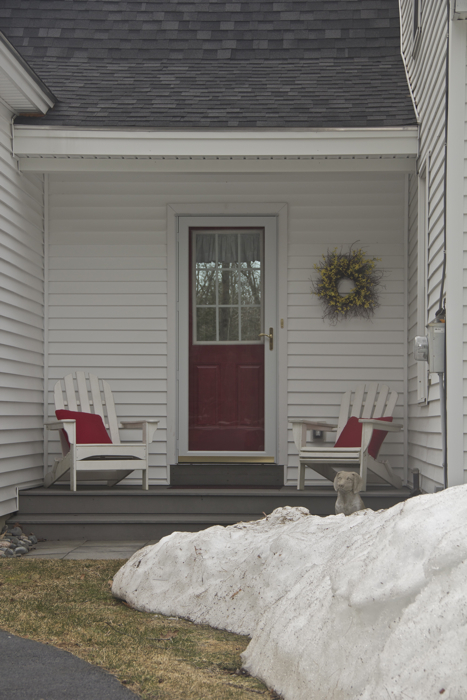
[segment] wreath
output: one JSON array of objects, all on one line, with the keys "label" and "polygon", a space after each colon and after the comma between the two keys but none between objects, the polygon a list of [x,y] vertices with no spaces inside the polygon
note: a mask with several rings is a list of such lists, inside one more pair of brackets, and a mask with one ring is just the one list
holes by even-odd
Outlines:
[{"label": "wreath", "polygon": [[[337,248],[323,256],[321,261],[313,266],[318,271],[319,275],[318,279],[312,282],[312,293],[319,297],[324,307],[323,319],[328,319],[334,324],[341,319],[358,317],[370,319],[380,304],[379,299],[379,286],[384,273],[375,267],[380,258],[367,258],[363,249],[354,249],[350,248],[348,252],[338,252]],[[339,291],[339,287],[344,280],[349,280],[354,286],[347,293]]]}]

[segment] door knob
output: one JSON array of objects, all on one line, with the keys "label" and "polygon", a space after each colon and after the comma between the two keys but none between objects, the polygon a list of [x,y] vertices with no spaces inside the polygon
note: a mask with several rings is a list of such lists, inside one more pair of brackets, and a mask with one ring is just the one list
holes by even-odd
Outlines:
[{"label": "door knob", "polygon": [[269,338],[269,349],[272,350],[273,350],[273,328],[270,328],[269,330],[269,334],[265,333],[260,333],[258,337],[265,337]]}]

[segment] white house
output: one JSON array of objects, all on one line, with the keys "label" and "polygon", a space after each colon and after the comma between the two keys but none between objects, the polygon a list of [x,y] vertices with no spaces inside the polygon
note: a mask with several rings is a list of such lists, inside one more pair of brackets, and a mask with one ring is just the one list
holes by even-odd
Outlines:
[{"label": "white house", "polygon": [[[422,488],[429,491],[444,484],[437,385],[425,384],[426,366],[413,363],[411,341],[437,308],[441,278],[443,225],[442,217],[444,81],[442,14],[423,10],[414,54],[412,2],[402,2],[402,62],[397,0],[342,0],[337,8],[320,1],[276,3],[85,1],[77,6],[63,0],[33,3],[20,0],[0,4],[1,43],[2,193],[0,200],[2,260],[2,370],[5,381],[1,399],[0,515],[17,510],[16,490],[39,486],[59,444],[42,433],[42,423],[54,415],[53,384],[76,369],[94,372],[113,386],[119,418],[160,417],[150,460],[150,485],[168,484],[170,465],[214,456],[284,464],[284,484],[296,484],[298,458],[287,419],[291,416],[336,418],[343,391],[365,381],[385,382],[400,393],[395,416],[406,428],[384,441],[384,453],[405,483],[411,483],[411,467],[420,469]],[[231,443],[198,441],[188,412],[197,380],[190,352],[194,333],[240,352],[242,336],[273,328],[273,350],[265,339],[251,343],[264,361],[264,391],[256,357],[239,361],[245,370],[228,389],[264,427],[264,438],[235,434]],[[315,265],[327,251],[355,244],[377,259],[384,275],[380,306],[371,320],[351,319],[332,325],[323,320],[319,300],[310,293]],[[460,374],[462,357],[459,332],[463,305],[456,293],[462,257],[454,218],[463,212],[454,187],[448,190],[446,299],[448,343],[448,484],[463,483]],[[209,312],[190,301],[190,230],[200,269],[211,259],[205,251],[227,231],[235,238],[253,276],[262,275],[262,297],[237,302],[214,301]],[[464,151],[448,143],[448,178]],[[216,388],[211,356],[203,359],[203,380]],[[460,41],[461,23],[450,16],[451,52]],[[193,407],[201,427],[211,401],[205,398]],[[423,249],[420,218],[425,213],[430,245]],[[215,339],[209,336],[210,313],[219,318]],[[426,53],[441,64],[425,75]],[[244,311],[249,322],[225,332]],[[449,70],[459,81],[460,64],[453,61]],[[323,483],[309,470],[307,484]],[[451,88],[450,100],[461,99],[459,90]]]},{"label": "white house", "polygon": [[[463,0],[435,3],[428,0],[401,0],[401,22],[402,54],[419,124],[419,148],[416,173],[409,175],[409,244],[408,293],[409,345],[408,362],[409,440],[408,455],[409,465],[420,468],[423,489],[431,491],[444,484],[444,476],[440,466],[447,460],[447,485],[457,485],[465,482],[465,355],[465,265],[464,242],[466,226],[465,220],[465,137],[466,29],[467,7]],[[445,304],[446,310],[446,404],[447,430],[444,442],[440,417],[444,410],[440,402],[439,382],[436,374],[427,376],[426,363],[415,363],[410,352],[414,335],[426,335],[425,326]],[[443,458],[443,442],[447,453]]]}]

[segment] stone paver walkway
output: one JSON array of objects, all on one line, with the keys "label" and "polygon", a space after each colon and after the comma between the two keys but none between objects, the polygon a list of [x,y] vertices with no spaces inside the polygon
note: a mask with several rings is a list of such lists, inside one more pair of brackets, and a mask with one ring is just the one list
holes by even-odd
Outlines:
[{"label": "stone paver walkway", "polygon": [[144,540],[120,541],[93,541],[84,540],[52,541],[38,542],[33,550],[24,556],[25,558],[58,559],[127,559],[131,557],[133,553],[147,545],[156,543],[157,540],[148,541]]}]

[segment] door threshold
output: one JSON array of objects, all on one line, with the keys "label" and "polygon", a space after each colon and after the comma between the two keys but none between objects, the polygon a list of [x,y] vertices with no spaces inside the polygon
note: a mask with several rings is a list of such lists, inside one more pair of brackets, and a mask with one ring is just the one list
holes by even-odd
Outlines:
[{"label": "door threshold", "polygon": [[178,461],[179,464],[186,463],[245,463],[257,464],[259,463],[263,464],[268,463],[275,464],[276,462],[274,457],[266,456],[226,456],[219,455],[213,456],[201,456],[198,455],[194,456],[179,456]]}]

